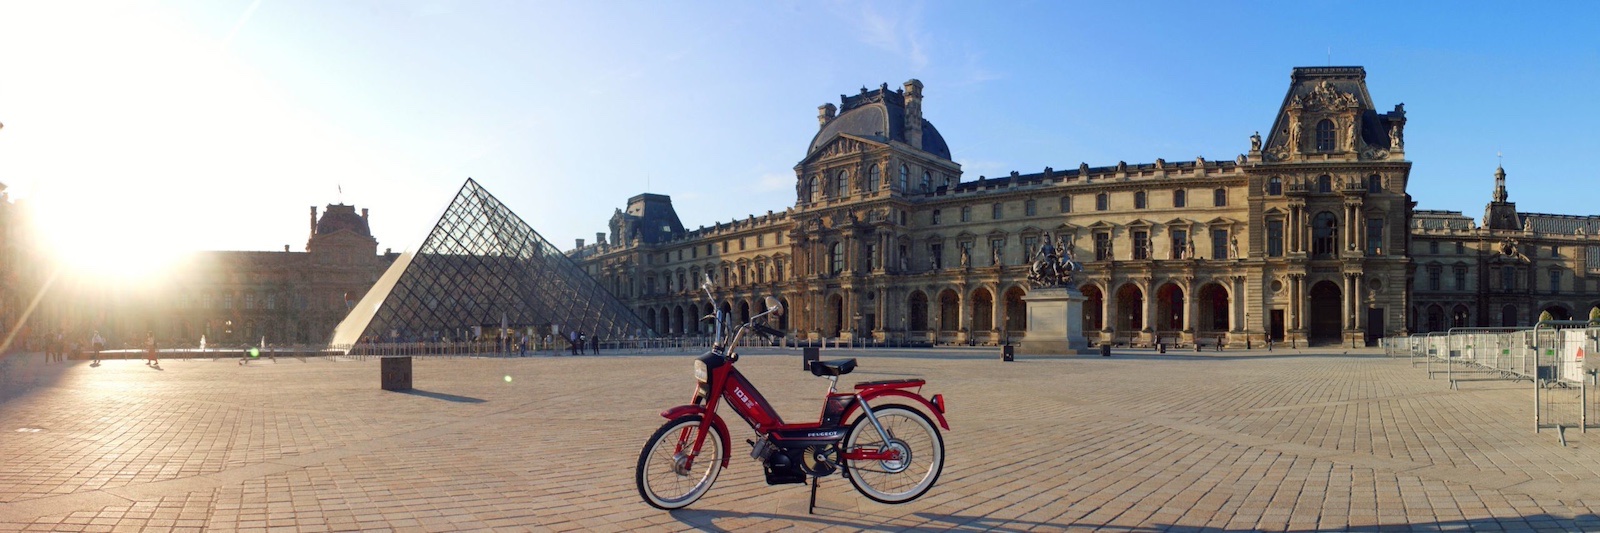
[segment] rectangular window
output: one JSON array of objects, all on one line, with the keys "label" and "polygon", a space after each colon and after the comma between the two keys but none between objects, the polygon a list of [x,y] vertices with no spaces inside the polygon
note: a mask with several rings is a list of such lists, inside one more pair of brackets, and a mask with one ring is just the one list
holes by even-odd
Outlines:
[{"label": "rectangular window", "polygon": [[1501,274],[1501,287],[1503,291],[1510,292],[1514,291],[1516,289],[1515,280],[1515,268],[1507,266],[1503,268]]},{"label": "rectangular window", "polygon": [[1429,270],[1429,289],[1435,291],[1441,290],[1441,281],[1442,269],[1438,267],[1431,267]]},{"label": "rectangular window", "polygon": [[1212,259],[1220,260],[1229,258],[1229,231],[1225,229],[1214,229],[1211,231],[1212,243]]},{"label": "rectangular window", "polygon": [[784,263],[780,261],[774,263],[774,272],[775,280],[780,281],[784,280]]},{"label": "rectangular window", "polygon": [[728,253],[729,251],[729,242],[727,241],[722,241],[721,244],[721,249],[724,254]]},{"label": "rectangular window", "polygon": [[970,206],[963,206],[960,210],[960,222],[969,222],[971,219],[971,213],[972,211]]},{"label": "rectangular window", "polygon": [[1460,255],[1465,253],[1465,249],[1463,241],[1456,241],[1455,244],[1456,254]]},{"label": "rectangular window", "polygon": [[1133,251],[1133,260],[1146,260],[1150,258],[1149,247],[1150,246],[1149,235],[1148,231],[1133,231],[1134,246]]},{"label": "rectangular window", "polygon": [[265,299],[265,305],[266,309],[271,310],[276,309],[276,299],[275,294],[268,294]]},{"label": "rectangular window", "polygon": [[1095,243],[1095,259],[1099,261],[1111,260],[1111,236],[1109,232],[1097,232],[1094,237]]},{"label": "rectangular window", "polygon": [[775,245],[782,245],[784,240],[784,234],[781,232],[775,234]]},{"label": "rectangular window", "polygon": [[1383,255],[1384,220],[1381,218],[1372,218],[1367,220],[1366,233],[1366,254],[1371,255]]},{"label": "rectangular window", "polygon": [[740,251],[744,251],[746,248],[746,238],[741,237],[739,240],[739,247],[738,247]]},{"label": "rectangular window", "polygon": [[1270,257],[1282,257],[1284,254],[1283,250],[1284,238],[1284,224],[1282,220],[1269,220],[1267,223],[1266,233],[1267,239],[1267,255]]},{"label": "rectangular window", "polygon": [[691,258],[697,258],[698,256],[698,247],[693,247],[690,249],[691,253]]},{"label": "rectangular window", "polygon": [[1559,270],[1551,270],[1549,274],[1549,291],[1552,293],[1559,293],[1562,276],[1562,272]]},{"label": "rectangular window", "polygon": [[995,203],[992,207],[992,219],[998,220],[1003,218],[1003,204]]},{"label": "rectangular window", "polygon": [[865,248],[865,252],[868,259],[869,265],[868,264],[870,270],[877,270],[879,267],[879,262],[876,251],[877,252],[875,244],[867,244]]},{"label": "rectangular window", "polygon": [[1025,261],[1033,261],[1038,252],[1039,242],[1039,236],[1025,236],[1023,240],[1025,256]]},{"label": "rectangular window", "polygon": [[1171,247],[1170,258],[1175,259],[1185,259],[1189,243],[1188,240],[1187,230],[1179,229],[1170,230],[1171,242]]},{"label": "rectangular window", "polygon": [[930,259],[930,263],[933,269],[937,270],[943,268],[942,253],[942,244],[931,244],[929,248]]},{"label": "rectangular window", "polygon": [[233,296],[230,292],[229,294],[223,294],[223,309],[233,309]]},{"label": "rectangular window", "polygon": [[1072,211],[1071,207],[1072,207],[1071,197],[1067,196],[1060,197],[1059,206],[1059,211],[1062,213],[1068,213]]},{"label": "rectangular window", "polygon": [[931,212],[931,225],[939,225],[941,217],[941,211],[936,209]]},{"label": "rectangular window", "polygon": [[708,257],[714,255],[714,244],[708,243],[706,246],[707,253]]},{"label": "rectangular window", "polygon": [[1466,281],[1466,277],[1467,271],[1466,267],[1456,266],[1454,272],[1455,290],[1467,290]]},{"label": "rectangular window", "polygon": [[1222,207],[1227,206],[1227,193],[1226,189],[1219,188],[1214,191],[1214,207]]},{"label": "rectangular window", "polygon": [[[759,248],[764,246],[764,233],[756,236],[756,246]],[[681,251],[679,259],[681,260]]]},{"label": "rectangular window", "polygon": [[1032,199],[1027,199],[1025,202],[1025,216],[1035,216],[1037,213],[1036,200]]},{"label": "rectangular window", "polygon": [[1553,245],[1551,248],[1551,257],[1555,258],[1556,257],[1560,257],[1560,245]]},{"label": "rectangular window", "polygon": [[1429,254],[1439,254],[1439,245],[1437,241],[1429,241]]},{"label": "rectangular window", "polygon": [[1004,264],[1003,260],[1004,248],[1004,239],[990,239],[991,265],[999,265]]},{"label": "rectangular window", "polygon": [[244,309],[255,309],[255,297],[253,293],[246,293],[244,296]]},{"label": "rectangular window", "polygon": [[1108,209],[1108,193],[1101,193],[1096,196],[1096,211],[1104,211]]}]

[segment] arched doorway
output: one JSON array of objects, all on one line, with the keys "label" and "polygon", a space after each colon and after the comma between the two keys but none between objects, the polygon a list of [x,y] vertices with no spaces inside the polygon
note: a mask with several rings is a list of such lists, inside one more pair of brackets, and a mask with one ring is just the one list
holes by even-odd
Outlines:
[{"label": "arched doorway", "polygon": [[1174,331],[1181,330],[1183,325],[1183,315],[1185,308],[1184,296],[1181,288],[1172,282],[1163,285],[1156,291],[1157,305],[1155,320],[1155,326],[1158,331]]},{"label": "arched doorway", "polygon": [[646,323],[654,332],[661,332],[662,329],[657,321],[657,312],[655,308],[648,308],[646,311]]},{"label": "arched doorway", "polygon": [[1005,304],[1005,329],[1010,332],[1025,331],[1027,326],[1026,303],[1023,299],[1025,292],[1021,287],[1012,287],[1006,291],[1004,296]]},{"label": "arched doorway", "polygon": [[928,300],[925,294],[920,291],[913,291],[909,297],[908,306],[908,320],[907,329],[910,331],[924,331],[928,330]]},{"label": "arched doorway", "polygon": [[679,335],[685,334],[684,311],[683,307],[681,305],[675,307],[673,313],[673,333]]},{"label": "arched doorway", "polygon": [[1519,325],[1518,320],[1516,307],[1513,305],[1505,305],[1501,311],[1501,327],[1514,327]]},{"label": "arched doorway", "polygon": [[994,329],[993,318],[993,296],[987,288],[979,288],[972,293],[973,333],[988,331]]},{"label": "arched doorway", "polygon": [[838,337],[841,333],[844,322],[843,298],[839,295],[835,294],[828,297],[826,305],[826,315],[824,332],[824,336],[829,337]]},{"label": "arched doorway", "polygon": [[1468,307],[1464,305],[1458,304],[1453,308],[1451,315],[1451,327],[1466,327],[1470,326],[1470,316]]},{"label": "arched doorway", "polygon": [[741,300],[738,305],[739,312],[738,316],[739,323],[745,323],[749,321],[751,315],[749,302]]},{"label": "arched doorway", "polygon": [[1079,288],[1085,298],[1083,310],[1083,324],[1085,332],[1098,331],[1103,329],[1104,296],[1100,288],[1094,285],[1085,285]]},{"label": "arched doorway", "polygon": [[1557,304],[1548,306],[1542,311],[1550,314],[1552,320],[1571,320],[1571,312],[1562,305]]},{"label": "arched doorway", "polygon": [[1218,283],[1209,283],[1201,287],[1197,294],[1198,312],[1197,319],[1194,324],[1197,332],[1225,332],[1229,330],[1231,323],[1230,318],[1231,306],[1230,298],[1226,289]]},{"label": "arched doorway", "polygon": [[1143,313],[1144,295],[1135,284],[1127,283],[1118,288],[1116,296],[1118,315],[1115,319],[1118,331],[1125,332],[1139,331],[1143,329],[1144,321]]},{"label": "arched doorway", "polygon": [[940,311],[939,318],[939,331],[953,332],[957,330],[959,326],[959,296],[952,290],[948,289],[940,293],[939,298]]},{"label": "arched doorway", "polygon": [[789,317],[793,311],[787,299],[780,299],[780,304],[783,308],[783,312],[777,319],[779,329],[786,332],[790,330],[790,324]]},{"label": "arched doorway", "polygon": [[1342,291],[1336,283],[1325,280],[1316,283],[1308,292],[1309,300],[1308,335],[1313,342],[1328,342],[1337,343],[1342,342],[1341,332],[1342,326],[1341,308],[1342,304]]},{"label": "arched doorway", "polygon": [[1433,332],[1444,331],[1444,311],[1442,307],[1436,303],[1427,307],[1425,328],[1423,332]]}]

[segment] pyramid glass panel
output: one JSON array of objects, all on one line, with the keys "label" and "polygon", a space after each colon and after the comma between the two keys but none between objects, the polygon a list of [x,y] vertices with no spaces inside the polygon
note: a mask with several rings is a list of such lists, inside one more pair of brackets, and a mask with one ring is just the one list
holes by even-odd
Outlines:
[{"label": "pyramid glass panel", "polygon": [[336,329],[332,343],[335,348],[347,350],[360,343],[407,341],[461,340],[475,333],[502,327],[517,331],[564,334],[575,331],[609,340],[654,336],[643,320],[480,185],[469,178],[418,250],[399,258]]}]

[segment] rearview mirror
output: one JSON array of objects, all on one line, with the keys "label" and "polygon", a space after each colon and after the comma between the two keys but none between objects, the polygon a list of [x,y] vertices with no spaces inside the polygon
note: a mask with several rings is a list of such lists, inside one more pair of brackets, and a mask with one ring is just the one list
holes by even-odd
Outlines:
[{"label": "rearview mirror", "polygon": [[779,316],[783,314],[783,307],[778,299],[772,296],[764,297],[766,306],[774,316]]},{"label": "rearview mirror", "polygon": [[701,285],[701,289],[709,289],[714,287],[711,277],[706,273],[703,277],[703,281]]}]

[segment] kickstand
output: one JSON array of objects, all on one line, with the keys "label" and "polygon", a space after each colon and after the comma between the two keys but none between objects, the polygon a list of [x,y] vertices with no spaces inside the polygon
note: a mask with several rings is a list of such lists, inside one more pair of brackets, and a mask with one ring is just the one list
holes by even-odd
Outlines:
[{"label": "kickstand", "polygon": [[820,481],[820,475],[812,477],[810,500],[808,508],[808,514],[814,514],[814,510],[815,506],[817,489]]}]

